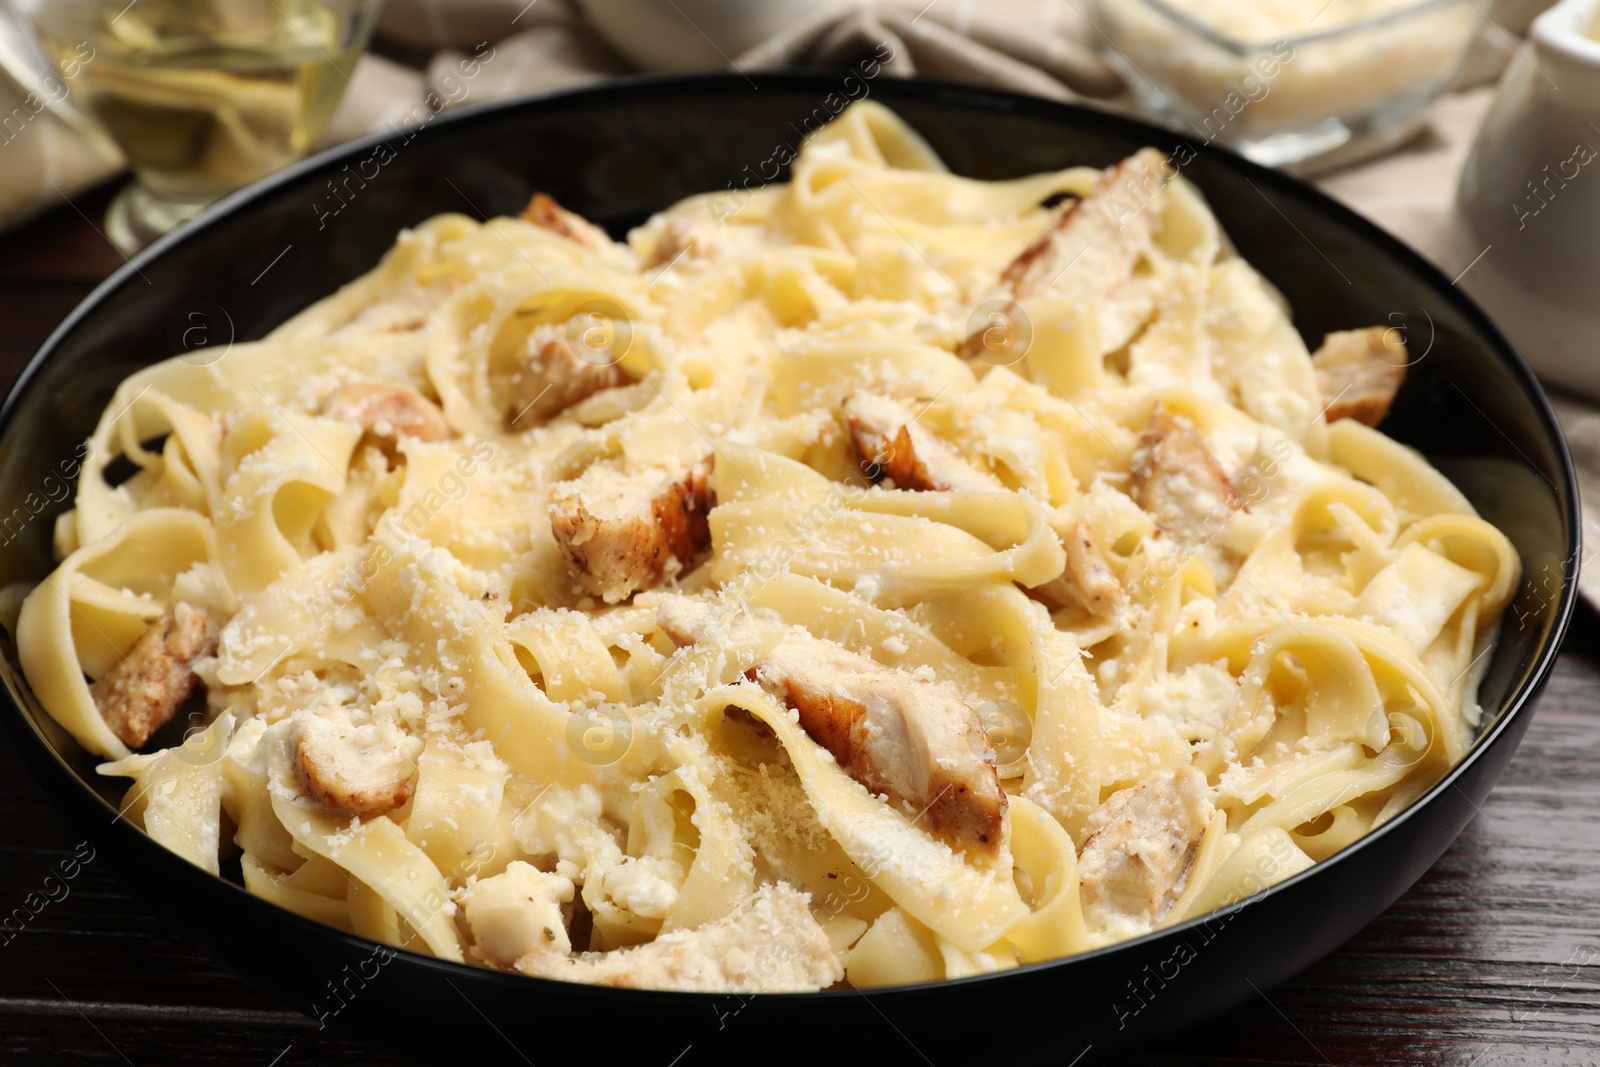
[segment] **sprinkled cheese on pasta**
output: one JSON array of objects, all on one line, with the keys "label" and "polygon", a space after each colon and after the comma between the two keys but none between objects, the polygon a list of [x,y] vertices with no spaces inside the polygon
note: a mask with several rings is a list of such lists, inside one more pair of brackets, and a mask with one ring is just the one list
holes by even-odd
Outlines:
[{"label": "sprinkled cheese on pasta", "polygon": [[[1311,355],[1271,287],[1236,256],[1200,195],[1149,148],[1104,171],[1081,167],[997,183],[958,178],[890,111],[862,101],[805,145],[788,184],[689,198],[631,232],[625,245],[542,194],[517,218],[435,217],[405,232],[375,270],[207,366],[169,359],[125,380],[93,433],[74,508],[57,526],[58,569],[26,599],[17,632],[26,677],[51,715],[129,784],[126,816],[166,846],[212,872],[237,855],[249,890],[297,913],[421,954],[532,975],[631,987],[740,991],[864,987],[984,973],[1083,951],[1206,913],[1322,860],[1399,812],[1460,758],[1472,738],[1482,654],[1520,573],[1516,553],[1441,474],[1378,428],[1404,379],[1405,347],[1393,333],[1352,322]],[[107,479],[117,457],[136,468],[120,485]]]}]

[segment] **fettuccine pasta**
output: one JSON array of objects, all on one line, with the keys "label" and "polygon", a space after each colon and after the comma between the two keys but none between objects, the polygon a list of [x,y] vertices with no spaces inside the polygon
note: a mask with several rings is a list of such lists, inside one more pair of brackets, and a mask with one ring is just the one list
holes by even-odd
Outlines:
[{"label": "fettuccine pasta", "polygon": [[1150,149],[1104,172],[1083,167],[995,183],[957,177],[891,112],[863,101],[805,144],[789,184],[688,198],[632,232],[624,245],[542,195],[518,218],[435,217],[408,231],[375,269],[256,340],[209,362],[174,357],[125,380],[93,433],[74,505],[54,531],[61,564],[26,599],[17,628],[22,665],[43,706],[114,774],[131,779],[124,813],[167,848],[294,912],[412,951],[536,976],[626,986],[727,991],[879,986],[995,971],[1080,952],[1208,913],[1315,864],[1395,816],[1463,756],[1478,724],[1477,681],[1520,565],[1512,548],[1424,458],[1376,430],[1404,378],[1404,338],[1354,322],[1309,354],[1275,290],[1235,254],[1199,193]]}]

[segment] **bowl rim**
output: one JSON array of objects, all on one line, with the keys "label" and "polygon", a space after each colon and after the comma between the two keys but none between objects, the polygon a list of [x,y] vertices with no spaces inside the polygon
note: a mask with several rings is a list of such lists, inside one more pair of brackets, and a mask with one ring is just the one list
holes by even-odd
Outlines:
[{"label": "bowl rim", "polygon": [[[1253,162],[1221,146],[1209,144],[1202,149],[1220,154],[1223,164],[1253,182],[1303,200],[1389,254],[1403,270],[1433,284],[1453,302],[1496,352],[1532,405],[1554,454],[1557,479],[1553,482],[1567,548],[1554,615],[1504,707],[1443,776],[1392,819],[1327,858],[1290,877],[1203,915],[1080,953],[978,975],[872,988],[869,996],[908,999],[982,982],[1078,965],[1178,937],[1217,922],[1347,861],[1404,825],[1451,787],[1531,708],[1555,664],[1577,600],[1576,560],[1581,558],[1582,524],[1573,462],[1550,401],[1523,357],[1474,299],[1407,244],[1307,182]],[[7,432],[35,379],[66,338],[119,289],[165,252],[332,162],[356,160],[397,133],[390,129],[325,149],[225,197],[137,253],[93,289],[40,344],[0,402],[0,440]],[[526,107],[603,105],[613,98],[655,98],[669,105],[674,94],[711,95],[762,87],[827,94],[850,72],[842,69],[632,74],[591,85],[530,92],[432,115],[419,129],[437,122],[462,126]],[[1070,131],[1105,129],[1158,146],[1189,143],[1179,134],[1143,120],[1094,108],[949,79],[893,78],[877,86],[892,108],[894,98],[1032,117]],[[559,988],[565,995],[685,1002],[720,996],[760,997],[765,1002],[817,1002],[866,994],[856,989],[726,994],[654,989],[619,989],[497,971],[385,945],[410,964],[466,980],[519,983],[505,988],[533,992]],[[48,755],[44,762],[28,761],[36,775],[57,774],[110,817],[107,830],[135,848],[156,849],[168,859],[186,862],[132,825],[67,763],[12,691],[7,678],[0,707],[15,740],[25,736]],[[227,893],[231,906],[270,908],[275,919],[370,953],[383,943],[312,920],[250,893],[244,886],[191,865]]]},{"label": "bowl rim", "polygon": [[[1415,0],[1391,10],[1375,13],[1357,21],[1320,30],[1274,37],[1268,40],[1242,40],[1206,24],[1196,16],[1173,7],[1170,0],[1126,0],[1142,4],[1180,28],[1216,47],[1239,57],[1260,53],[1283,45],[1302,46],[1353,36],[1426,14],[1436,9],[1463,6],[1463,0]],[[1099,0],[1098,6],[1103,9],[1108,0]]]}]

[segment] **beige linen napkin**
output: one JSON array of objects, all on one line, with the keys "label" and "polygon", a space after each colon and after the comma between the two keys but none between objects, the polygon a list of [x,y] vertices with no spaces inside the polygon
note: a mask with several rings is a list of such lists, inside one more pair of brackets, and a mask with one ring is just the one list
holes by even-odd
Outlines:
[{"label": "beige linen napkin", "polygon": [[944,0],[930,4],[922,0],[885,0],[881,3],[829,5],[790,29],[732,59],[732,65],[746,70],[811,65],[844,66],[873,53],[891,56],[883,64],[888,73],[905,76],[920,74],[1015,90],[1055,99],[1116,97],[1125,91],[1121,79],[1093,52],[1095,34],[1089,18],[1077,3],[1040,3],[1035,0]]},{"label": "beige linen napkin", "polygon": [[55,101],[72,99],[71,81],[54,81],[49,85],[22,85],[0,70],[0,228],[60,204],[77,193],[112,176],[124,166],[119,152],[106,138],[87,135],[55,108]]},{"label": "beige linen napkin", "polygon": [[[1122,92],[1121,82],[1092,51],[1092,30],[1079,0],[933,0],[883,0],[877,3],[831,0],[778,35],[728,59],[734,69],[757,70],[799,65],[847,65],[886,44],[893,59],[882,62],[891,74],[923,74],[1009,88],[1058,99],[1078,95],[1109,97]],[[390,0],[380,15],[379,35],[415,47],[467,48],[487,39],[517,58],[515,75],[498,74],[501,83],[523,91],[630,71],[632,67],[598,37],[572,0]],[[539,63],[522,62],[523,57],[538,57]]]}]

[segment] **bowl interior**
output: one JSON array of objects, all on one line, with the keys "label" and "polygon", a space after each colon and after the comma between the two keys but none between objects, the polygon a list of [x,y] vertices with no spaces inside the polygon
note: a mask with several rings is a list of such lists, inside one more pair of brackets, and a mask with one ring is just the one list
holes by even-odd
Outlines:
[{"label": "bowl interior", "polygon": [[[6,530],[0,585],[35,584],[52,568],[50,529],[71,498],[53,490],[121,378],[144,365],[186,350],[185,331],[201,320],[215,345],[258,337],[292,313],[372,267],[401,228],[446,210],[480,217],[515,213],[539,189],[618,234],[689,193],[752,188],[787,175],[778,163],[852,98],[870,95],[901,113],[959,174],[994,180],[1072,165],[1107,165],[1150,143],[1165,151],[1208,199],[1241,254],[1282,292],[1307,343],[1314,347],[1327,331],[1382,323],[1404,331],[1416,362],[1385,429],[1441,466],[1487,519],[1506,531],[1522,557],[1525,579],[1505,619],[1480,692],[1487,729],[1543,675],[1571,604],[1578,529],[1570,461],[1547,404],[1527,368],[1477,308],[1415,254],[1307,187],[1217,149],[1198,151],[1155,127],[1065,105],[926,82],[904,82],[842,74],[760,75],[753,90],[740,75],[641,80],[529,102],[488,105],[319,157],[241,192],[149,250],[103,285],[48,341],[0,410],[0,523]],[[31,724],[86,786],[114,804],[121,785],[93,774],[94,761],[48,718],[22,678],[14,642],[7,633],[0,667],[8,692]]]}]

